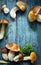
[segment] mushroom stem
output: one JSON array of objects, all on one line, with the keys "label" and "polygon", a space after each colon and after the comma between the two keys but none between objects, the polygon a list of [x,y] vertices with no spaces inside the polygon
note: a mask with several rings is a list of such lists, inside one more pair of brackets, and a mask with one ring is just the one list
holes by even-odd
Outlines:
[{"label": "mushroom stem", "polygon": [[8,59],[11,61],[13,61],[14,55],[15,57],[15,52],[9,51],[8,55]]},{"label": "mushroom stem", "polygon": [[19,61],[19,55],[18,55],[13,58],[13,59],[15,62]]},{"label": "mushroom stem", "polygon": [[8,60],[8,54],[6,53],[2,53],[2,57],[4,60]]},{"label": "mushroom stem", "polygon": [[5,25],[3,23],[2,26],[0,33],[0,39],[3,39],[5,31]]},{"label": "mushroom stem", "polygon": [[0,63],[10,63],[2,60],[1,61],[0,59]]},{"label": "mushroom stem", "polygon": [[20,9],[17,7],[15,7],[11,9],[10,14],[11,17],[14,18],[16,17],[16,12]]},{"label": "mushroom stem", "polygon": [[30,56],[27,56],[23,58],[24,61],[29,60],[30,60]]},{"label": "mushroom stem", "polygon": [[41,15],[39,13],[37,16],[37,21],[40,22],[41,22]]},{"label": "mushroom stem", "polygon": [[4,13],[7,14],[9,13],[9,7],[8,9],[7,7],[3,9]]}]

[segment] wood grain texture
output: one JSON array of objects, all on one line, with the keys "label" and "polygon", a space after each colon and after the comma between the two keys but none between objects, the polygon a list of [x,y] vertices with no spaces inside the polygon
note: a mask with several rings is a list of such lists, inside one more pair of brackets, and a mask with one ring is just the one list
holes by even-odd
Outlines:
[{"label": "wood grain texture", "polygon": [[[0,19],[3,18],[5,18],[9,20],[9,23],[7,27],[6,33],[7,33],[4,38],[4,39],[0,41],[0,48],[5,47],[6,44],[10,42],[16,42],[16,18],[13,20],[8,13],[8,15],[6,15],[2,12],[0,12]],[[11,10],[12,7],[15,7],[16,1],[17,0],[13,1],[15,0],[0,0],[0,5],[6,3],[8,8]],[[0,59],[2,59],[1,52],[0,54]],[[3,65],[2,63],[1,65]],[[6,65],[5,63],[4,65]]]},{"label": "wood grain texture", "polygon": [[[9,21],[7,35],[9,37],[6,38],[5,36],[4,39],[0,41],[0,48],[4,47],[6,44],[6,43],[11,42],[15,42],[22,47],[23,46],[25,42],[30,42],[33,46],[34,47],[37,54],[37,60],[35,64],[34,65],[41,65],[41,23],[39,23],[36,21],[33,23],[29,23],[27,16],[28,12],[30,8],[36,5],[41,5],[41,0],[36,0],[38,1],[34,0],[24,0],[22,1],[26,2],[27,8],[25,12],[19,12],[21,11],[17,12],[17,16],[15,20],[12,20],[9,15],[9,13],[6,17],[1,11],[0,15],[0,19],[4,17],[8,19]],[[8,8],[11,10],[11,8],[15,6],[16,2],[17,1],[19,0],[0,0],[0,5],[5,2],[6,3]],[[19,62],[17,63],[11,63],[7,65],[33,65],[31,64],[28,62]],[[2,59],[1,56],[1,52],[0,55],[0,59]],[[5,65],[5,64],[4,63],[4,65]]]}]

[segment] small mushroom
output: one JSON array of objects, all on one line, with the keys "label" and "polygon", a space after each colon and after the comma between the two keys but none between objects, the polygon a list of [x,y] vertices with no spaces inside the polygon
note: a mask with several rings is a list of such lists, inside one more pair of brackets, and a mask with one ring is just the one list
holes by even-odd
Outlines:
[{"label": "small mushroom", "polygon": [[2,57],[4,60],[8,60],[8,57],[7,53],[2,53]]},{"label": "small mushroom", "polygon": [[2,9],[5,14],[8,14],[9,12],[9,10],[6,5],[7,4],[3,4],[1,9]]},{"label": "small mushroom", "polygon": [[8,43],[7,45],[6,43],[6,48],[10,50],[11,51],[15,52],[19,52],[20,51],[20,47],[15,43]]},{"label": "small mushroom", "polygon": [[23,11],[27,10],[26,9],[26,4],[24,2],[20,1],[19,0],[16,4],[16,7],[12,8],[10,12],[10,16],[13,18],[17,17],[16,16],[16,12],[20,10]]},{"label": "small mushroom", "polygon": [[13,61],[14,55],[15,57],[15,52],[11,51],[9,51],[8,56],[9,61]]},{"label": "small mushroom", "polygon": [[8,60],[8,51],[5,47],[1,49],[0,50],[1,54],[2,52],[2,57],[4,60]]},{"label": "small mushroom", "polygon": [[41,8],[41,6],[35,6],[31,8],[28,13],[28,18],[30,22],[34,22],[36,20],[39,22],[41,22],[41,15],[38,14]]},{"label": "small mushroom", "polygon": [[9,21],[8,20],[3,18],[2,20],[1,18],[0,24],[2,24],[2,26],[0,32],[0,40],[3,39],[5,31],[5,27],[7,23],[8,25]]},{"label": "small mushroom", "polygon": [[23,59],[23,55],[21,54],[18,55],[13,58],[13,61],[17,62],[22,60]]},{"label": "small mushroom", "polygon": [[34,63],[36,60],[36,53],[35,52],[31,52],[30,56],[27,56],[23,58],[24,61],[31,60],[31,63]]}]

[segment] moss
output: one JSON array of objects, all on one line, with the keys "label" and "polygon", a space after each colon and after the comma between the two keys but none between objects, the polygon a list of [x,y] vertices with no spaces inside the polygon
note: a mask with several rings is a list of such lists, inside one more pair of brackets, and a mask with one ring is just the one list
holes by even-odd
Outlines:
[{"label": "moss", "polygon": [[29,43],[25,43],[23,47],[21,49],[21,53],[26,56],[29,56],[31,52],[35,51],[34,50],[33,46],[31,46],[33,45]]}]

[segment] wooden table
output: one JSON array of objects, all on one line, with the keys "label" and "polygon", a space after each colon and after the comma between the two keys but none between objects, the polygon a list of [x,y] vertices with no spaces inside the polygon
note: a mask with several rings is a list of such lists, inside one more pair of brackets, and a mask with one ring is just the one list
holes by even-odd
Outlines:
[{"label": "wooden table", "polygon": [[[27,15],[30,8],[36,5],[41,5],[41,0],[24,0],[22,1],[26,2],[27,8],[25,12],[24,13],[22,12],[17,12],[17,15],[15,19],[13,20],[8,13],[8,15],[4,15],[1,11],[0,14],[0,19],[3,18],[5,18],[9,20],[9,23],[7,27],[7,32],[6,30],[7,33],[2,41],[1,39],[0,41],[0,48],[3,48],[6,44],[10,42],[14,42],[21,46],[22,47],[25,42],[30,42],[33,46],[34,47],[37,54],[37,60],[35,64],[34,65],[41,65],[41,23],[38,23],[37,21],[33,23],[29,23],[28,18],[27,20]],[[12,7],[15,7],[16,3],[16,1],[19,1],[17,0],[0,0],[0,5],[4,3],[6,3],[8,8],[11,10]],[[20,62],[18,63],[14,63],[11,65],[33,65],[31,64],[28,62]],[[0,59],[2,59],[1,54],[0,52]],[[5,64],[0,64],[1,65],[7,65]],[[10,65],[12,64],[7,64]]]}]

